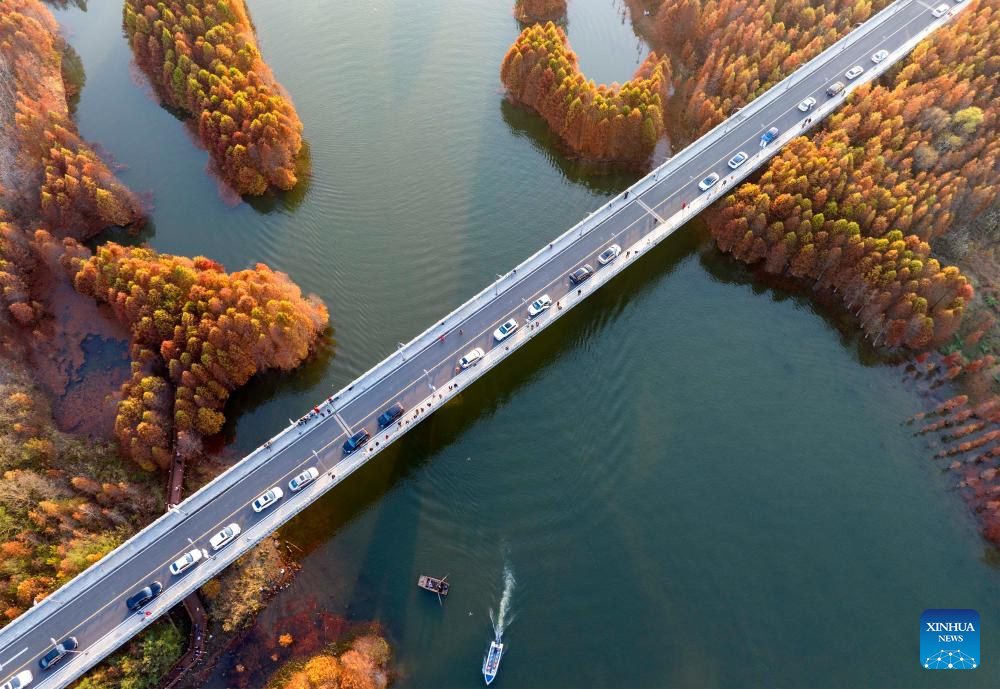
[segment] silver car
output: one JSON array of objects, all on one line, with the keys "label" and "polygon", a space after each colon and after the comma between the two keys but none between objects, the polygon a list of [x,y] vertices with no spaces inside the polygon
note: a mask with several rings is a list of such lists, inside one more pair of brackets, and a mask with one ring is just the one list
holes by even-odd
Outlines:
[{"label": "silver car", "polygon": [[464,370],[474,365],[484,356],[484,351],[478,347],[471,350],[459,360],[458,365],[460,369]]},{"label": "silver car", "polygon": [[252,502],[252,508],[254,512],[259,513],[271,506],[283,497],[283,493],[280,487],[275,486],[259,496]]},{"label": "silver car", "polygon": [[748,160],[748,154],[742,151],[741,151],[728,160],[727,164],[730,168],[735,170]]},{"label": "silver car", "polygon": [[493,336],[498,343],[503,341],[516,331],[519,325],[516,319],[511,318],[494,331]]},{"label": "silver car", "polygon": [[530,318],[534,318],[551,307],[552,302],[549,295],[545,294],[540,297],[530,304],[528,310],[528,314]]},{"label": "silver car", "polygon": [[28,670],[23,670],[0,686],[0,689],[22,689],[30,684],[33,680],[33,674]]},{"label": "silver car", "polygon": [[713,172],[699,182],[698,186],[701,191],[706,191],[716,184],[720,178],[718,173]]},{"label": "silver car", "polygon": [[856,65],[848,70],[845,74],[845,77],[850,80],[852,80],[863,74],[864,68],[858,65]]},{"label": "silver car", "polygon": [[213,549],[217,551],[233,541],[241,532],[240,526],[236,523],[232,523],[210,538],[210,543]]},{"label": "silver car", "polygon": [[179,575],[198,562],[199,562],[203,555],[201,549],[194,549],[184,554],[182,557],[175,561],[170,565],[169,569],[173,575]]},{"label": "silver car", "polygon": [[621,252],[621,247],[617,244],[613,244],[602,252],[598,257],[598,261],[601,266],[606,265],[618,257]]},{"label": "silver car", "polygon": [[871,57],[871,61],[877,64],[883,61],[888,57],[889,53],[887,50],[882,49],[874,53]]},{"label": "silver car", "polygon": [[288,484],[290,491],[295,492],[301,489],[306,485],[319,477],[319,470],[315,467],[310,467],[292,479]]},{"label": "silver car", "polygon": [[949,11],[949,6],[945,4],[941,4],[932,9],[932,14],[935,18],[939,18],[945,15]]}]

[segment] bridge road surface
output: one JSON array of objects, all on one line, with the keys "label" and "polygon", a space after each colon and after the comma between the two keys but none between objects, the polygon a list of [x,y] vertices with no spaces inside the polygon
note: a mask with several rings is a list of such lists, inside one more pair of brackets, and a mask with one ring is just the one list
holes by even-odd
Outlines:
[{"label": "bridge road surface", "polygon": [[[396,363],[372,382],[363,377],[321,406],[321,413],[302,426],[293,426],[271,446],[257,449],[268,457],[220,490],[211,484],[200,491],[218,490],[218,494],[197,502],[193,495],[174,509],[173,526],[146,539],[143,532],[93,566],[96,575],[81,588],[71,583],[0,631],[0,684],[23,669],[30,669],[42,689],[65,686],[156,617],[209,575],[212,562],[220,567],[328,490],[380,449],[375,443],[387,444],[385,431],[377,431],[375,418],[393,402],[400,401],[407,410],[397,427],[400,434],[425,416],[414,411],[433,391],[450,390],[459,358],[476,346],[487,352],[509,345],[493,341],[492,331],[509,318],[517,317],[523,331],[527,326],[526,305],[544,293],[553,300],[552,312],[536,319],[541,323],[556,312],[556,301],[575,301],[577,287],[569,283],[568,274],[587,262],[598,271],[611,271],[615,264],[601,269],[596,256],[613,242],[622,246],[621,262],[634,259],[640,241],[697,198],[709,199],[696,184],[712,171],[733,183],[710,190],[711,198],[719,198],[749,172],[754,159],[734,173],[726,163],[738,150],[763,159],[778,152],[781,141],[760,151],[760,136],[773,125],[783,133],[803,131],[805,118],[819,119],[818,107],[844,97],[827,98],[825,90],[855,64],[866,68],[860,83],[876,68],[870,55],[883,48],[891,53],[886,63],[896,61],[917,37],[951,18],[934,19],[931,5],[918,0],[897,0],[893,12],[880,12],[852,34],[860,37],[845,49],[838,43],[814,59],[821,67],[800,83],[794,74],[772,88],[781,95],[757,112],[749,105],[693,145],[704,149],[695,156],[669,161],[594,214],[594,225],[582,224],[577,238],[561,238],[538,252],[539,260],[523,264],[488,287],[496,296],[480,304],[443,333],[443,339],[430,339],[403,360],[399,351],[389,355]],[[48,671],[39,670],[38,659],[67,636],[76,636],[80,648]],[[162,581],[164,592],[140,613],[129,613],[124,600],[152,581]],[[244,530],[237,540],[214,554],[207,539],[227,524],[236,522]],[[207,557],[177,577],[170,574],[168,565],[193,547],[202,549]],[[249,504],[271,486],[281,486],[286,495],[276,506],[257,515]],[[373,434],[372,441],[346,459],[341,446],[349,434],[363,427]],[[287,490],[288,481],[311,465],[320,469],[320,480],[296,493]],[[797,110],[797,104],[810,95],[819,103],[809,114]],[[949,2],[950,15],[965,7]],[[370,386],[354,394],[354,386]]]}]

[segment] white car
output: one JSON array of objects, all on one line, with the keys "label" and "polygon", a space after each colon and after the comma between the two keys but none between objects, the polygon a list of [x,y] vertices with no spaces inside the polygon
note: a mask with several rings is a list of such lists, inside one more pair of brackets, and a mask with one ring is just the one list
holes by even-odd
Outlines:
[{"label": "white car", "polygon": [[735,170],[748,160],[748,154],[742,151],[741,151],[728,160],[727,164],[730,168]]},{"label": "white car", "polygon": [[598,257],[598,261],[600,265],[606,265],[618,257],[621,252],[621,248],[618,244],[613,244],[601,253]]},{"label": "white car", "polygon": [[864,68],[860,66],[854,66],[845,73],[845,77],[850,80],[852,80],[863,74]]},{"label": "white car", "polygon": [[476,347],[470,351],[459,360],[458,364],[459,368],[463,370],[468,368],[477,363],[484,355],[484,351],[480,348]]},{"label": "white car", "polygon": [[283,493],[280,487],[275,486],[259,496],[252,502],[252,509],[257,513],[261,512],[274,504],[283,497]]},{"label": "white car", "polygon": [[319,472],[316,467],[310,467],[292,479],[288,485],[291,492],[296,492],[312,481],[318,478]]},{"label": "white car", "polygon": [[949,11],[949,6],[945,4],[941,4],[932,9],[932,14],[935,18],[939,18],[945,15]]},{"label": "white car", "polygon": [[706,191],[710,188],[717,183],[720,177],[718,173],[713,172],[699,182],[698,186],[701,191]]},{"label": "white car", "polygon": [[528,312],[529,317],[533,318],[550,308],[552,303],[550,297],[546,294],[540,297],[529,305]]},{"label": "white car", "polygon": [[184,554],[181,558],[172,563],[169,568],[172,574],[176,575],[180,574],[192,566],[199,562],[203,555],[201,549],[194,549]]},{"label": "white car", "polygon": [[798,105],[798,109],[803,112],[807,112],[815,106],[817,102],[815,98],[811,97],[808,97],[802,101]]},{"label": "white car", "polygon": [[887,58],[889,54],[888,51],[883,49],[876,52],[871,56],[871,61],[877,64],[881,62]]},{"label": "white car", "polygon": [[511,318],[494,331],[493,335],[496,342],[501,342],[511,335],[520,326],[515,318]]},{"label": "white car", "polygon": [[21,689],[29,685],[33,680],[33,674],[28,670],[23,670],[0,686],[0,689]]},{"label": "white car", "polygon": [[210,543],[213,549],[217,551],[235,539],[240,534],[241,530],[240,526],[236,523],[232,523],[210,538]]}]

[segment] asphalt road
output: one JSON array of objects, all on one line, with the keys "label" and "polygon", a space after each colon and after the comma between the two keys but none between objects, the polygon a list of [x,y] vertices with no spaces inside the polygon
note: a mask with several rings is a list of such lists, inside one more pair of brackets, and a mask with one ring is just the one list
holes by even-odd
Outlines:
[{"label": "asphalt road", "polygon": [[[569,283],[568,274],[585,263],[599,270],[597,254],[614,242],[628,251],[666,218],[700,195],[697,183],[713,171],[723,177],[731,171],[726,162],[739,150],[751,155],[760,152],[760,136],[773,125],[783,132],[800,127],[810,114],[797,110],[798,103],[810,96],[822,103],[828,99],[824,91],[854,65],[872,69],[871,55],[882,48],[892,52],[933,21],[930,9],[936,5],[913,0],[856,45],[824,55],[824,67],[805,83],[792,85],[783,96],[752,118],[738,113],[726,124],[729,130],[710,144],[700,156],[660,173],[660,179],[636,199],[634,192],[619,201],[611,214],[569,246],[553,248],[543,264],[523,274],[509,274],[496,285],[497,296],[438,340],[420,350],[334,413],[325,411],[301,428],[293,444],[272,451],[272,457],[201,508],[185,514],[177,526],[122,561],[38,623],[19,629],[19,620],[11,623],[18,635],[5,634],[0,654],[0,683],[23,669],[30,669],[38,680],[53,678],[59,685],[69,680],[77,663],[71,656],[43,674],[37,660],[59,640],[75,635],[83,651],[130,617],[124,600],[151,581],[160,581],[166,589],[196,574],[203,561],[177,577],[170,574],[168,565],[194,546],[211,556],[209,537],[229,523],[238,523],[246,532],[268,515],[253,513],[249,504],[271,486],[281,486],[285,493],[283,501],[310,501],[319,495],[312,485],[293,495],[287,488],[288,481],[307,467],[315,466],[322,472],[335,471],[345,456],[341,446],[349,433],[364,427],[376,437],[357,453],[372,452],[377,441],[376,417],[397,400],[408,409],[401,422],[413,420],[414,407],[435,387],[448,386],[459,358],[474,347],[504,347],[493,340],[492,331],[512,316],[525,328],[528,303],[547,293],[554,304],[576,287]],[[720,187],[707,192],[720,195],[728,190]]]}]

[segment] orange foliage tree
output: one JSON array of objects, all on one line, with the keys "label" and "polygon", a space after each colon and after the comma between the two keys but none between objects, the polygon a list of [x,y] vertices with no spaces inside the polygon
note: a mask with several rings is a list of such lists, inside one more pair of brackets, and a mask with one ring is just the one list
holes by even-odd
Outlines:
[{"label": "orange foliage tree", "polygon": [[196,117],[200,139],[211,153],[227,182],[240,194],[262,195],[269,185],[288,190],[296,184],[295,166],[302,144],[301,136],[302,126],[293,105],[261,58],[243,0],[193,0],[189,2],[152,2],[148,0],[126,0],[124,7],[124,25],[137,61],[149,77],[163,101]]},{"label": "orange foliage tree", "polygon": [[305,298],[290,278],[259,263],[254,269],[227,274],[221,265],[202,257],[191,259],[162,254],[146,248],[128,248],[111,243],[101,246],[90,259],[75,258],[69,261],[77,290],[110,304],[116,316],[130,327],[133,335],[133,377],[124,386],[115,429],[124,451],[144,467],[168,466],[172,450],[189,456],[199,448],[199,437],[219,432],[224,420],[222,410],[230,392],[242,385],[257,371],[272,368],[291,370],[305,358],[329,319],[326,309],[316,298]]},{"label": "orange foliage tree", "polygon": [[677,97],[684,105],[688,126],[696,136],[707,131],[727,117],[734,108],[745,105],[851,30],[856,23],[865,21],[888,4],[888,0],[723,0],[664,0],[656,13],[652,43],[662,52],[678,56],[680,61]]},{"label": "orange foliage tree", "polygon": [[501,79],[512,100],[536,110],[573,151],[590,160],[627,163],[639,165],[647,161],[664,130],[663,106],[671,78],[670,62],[651,53],[637,71],[633,79],[620,86],[595,85],[580,73],[577,60],[562,29],[549,22],[543,26],[536,24],[525,29],[505,56],[501,69]]},{"label": "orange foliage tree", "polygon": [[567,7],[566,0],[516,0],[514,8],[515,17],[522,23],[533,23],[557,20],[566,15]]},{"label": "orange foliage tree", "polygon": [[828,120],[828,129],[813,141],[800,137],[775,158],[757,184],[745,184],[727,199],[712,228],[719,247],[750,263],[760,262],[767,271],[810,279],[821,287],[833,287],[859,316],[865,330],[876,342],[919,349],[947,341],[956,330],[973,290],[957,268],[943,268],[930,255],[930,244],[956,223],[970,220],[995,202],[1000,159],[1000,16],[992,5],[981,3],[919,45],[908,64],[896,73],[890,85],[861,88],[849,104]]},{"label": "orange foliage tree", "polygon": [[109,225],[128,225],[141,219],[142,213],[137,197],[118,182],[105,164],[78,135],[69,116],[61,66],[64,45],[52,15],[38,0],[6,0],[0,8],[0,77],[10,89],[11,98],[0,103],[0,115],[10,110],[15,124],[0,142],[0,158],[10,165],[7,193],[0,203],[15,218],[35,220],[40,216],[48,228],[59,235],[87,238]]}]

